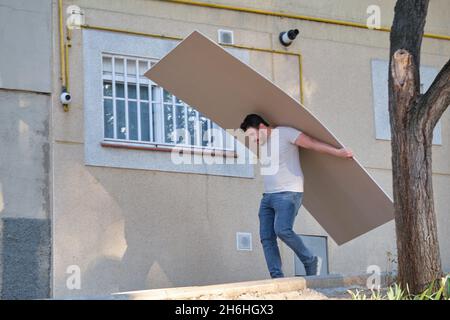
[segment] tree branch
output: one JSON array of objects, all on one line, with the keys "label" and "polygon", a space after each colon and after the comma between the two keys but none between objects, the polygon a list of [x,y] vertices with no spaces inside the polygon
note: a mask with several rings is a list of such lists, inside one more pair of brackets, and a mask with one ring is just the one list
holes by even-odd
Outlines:
[{"label": "tree branch", "polygon": [[436,77],[432,84],[425,94],[420,99],[417,104],[418,118],[419,122],[423,122],[425,119],[425,124],[432,131],[440,118],[450,104],[450,59]]}]

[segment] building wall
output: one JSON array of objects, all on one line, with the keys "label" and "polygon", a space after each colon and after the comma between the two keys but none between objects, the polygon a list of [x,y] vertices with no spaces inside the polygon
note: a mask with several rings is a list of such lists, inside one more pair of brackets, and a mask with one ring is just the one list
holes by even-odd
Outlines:
[{"label": "building wall", "polygon": [[0,299],[47,298],[51,293],[50,277],[51,257],[51,228],[50,171],[51,163],[49,137],[51,129],[50,122],[51,63],[52,59],[51,40],[52,31],[51,18],[51,0],[25,1],[0,0],[0,23],[1,35],[0,58],[0,226]]},{"label": "building wall", "polygon": [[[259,9],[270,11],[283,12],[293,14],[347,21],[365,24],[367,19],[366,11],[369,6],[376,5],[381,8],[381,25],[389,27],[391,26],[394,14],[394,6],[397,0],[342,0],[338,1],[330,0],[320,0],[316,1],[300,0],[203,0],[204,3]],[[446,0],[430,1],[428,12],[433,19],[428,19],[426,27],[427,31],[431,33],[449,34],[450,30],[450,26],[445,22],[450,14],[450,8]]]},{"label": "building wall", "polygon": [[[73,99],[69,112],[64,112],[54,96],[52,113],[53,121],[54,174],[53,287],[55,297],[101,294],[120,291],[177,286],[197,285],[268,278],[268,274],[259,240],[257,212],[262,190],[262,179],[255,167],[255,178],[226,177],[213,175],[167,172],[86,165],[84,161],[85,121],[82,31],[75,29],[70,54],[70,76]],[[302,34],[287,51],[302,53],[305,105],[346,145],[353,149],[358,159],[386,192],[391,195],[390,141],[375,139],[371,59],[388,59],[389,33],[379,32],[291,19],[145,0],[134,1],[65,1],[65,5],[77,4],[84,10],[87,24],[139,32],[184,37],[196,28],[213,39],[217,39],[217,28],[233,29],[236,44],[252,47],[283,50],[278,41],[278,32],[297,27]],[[394,223],[391,222],[339,247],[328,237],[330,272],[346,274],[365,272],[368,265],[377,264],[383,270],[390,268],[386,252],[395,253]],[[433,147],[435,197],[443,264],[446,269],[450,269],[450,253],[444,244],[450,240],[445,232],[450,225],[450,206],[448,194],[450,183],[450,118],[447,111],[442,120],[442,144]],[[249,50],[249,64],[296,98],[300,98],[298,64],[296,57]],[[355,21],[364,20],[366,6],[353,6],[360,1],[346,1],[345,9],[330,7],[330,1],[301,1],[297,9],[293,1],[263,1],[265,8],[330,17],[338,10],[340,18]],[[425,38],[422,59],[423,64],[441,68],[450,54],[450,42]],[[296,222],[295,230],[301,234],[326,235],[324,231],[303,207]],[[433,28],[448,34],[446,20],[440,13],[450,9],[447,3],[437,1],[431,5],[430,19]],[[251,232],[253,236],[253,251],[236,251],[235,234],[240,231]],[[293,252],[280,242],[286,276],[294,275]],[[66,284],[71,275],[71,266],[79,266],[81,273],[81,289],[69,290]],[[250,7],[256,5],[256,1],[213,1]],[[380,1],[383,10],[392,11],[392,1]],[[53,76],[56,84],[58,76],[56,67]],[[53,45],[57,48],[57,37]]]}]

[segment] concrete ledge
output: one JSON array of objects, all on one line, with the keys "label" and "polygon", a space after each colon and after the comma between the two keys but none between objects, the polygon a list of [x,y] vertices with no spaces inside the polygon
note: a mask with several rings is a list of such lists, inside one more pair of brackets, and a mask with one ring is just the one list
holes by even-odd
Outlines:
[{"label": "concrete ledge", "polygon": [[[366,282],[369,275],[356,275],[352,276],[330,275],[329,276],[284,278],[276,279],[253,281],[214,285],[171,288],[146,290],[117,293],[105,299],[146,300],[166,300],[189,299],[235,299],[242,295],[249,295],[256,294],[261,295],[282,293],[296,291],[302,291],[307,289],[322,288],[353,287],[366,286]],[[386,282],[386,275],[382,275],[381,284]]]},{"label": "concrete ledge", "polygon": [[243,282],[204,286],[186,287],[146,290],[120,293],[112,295],[116,298],[124,298],[133,300],[148,299],[200,299],[208,298],[208,296],[220,296],[224,299],[232,299],[240,295],[251,293],[266,294],[290,291],[302,290],[306,288],[306,283],[305,278],[284,278],[280,279],[267,280]]}]

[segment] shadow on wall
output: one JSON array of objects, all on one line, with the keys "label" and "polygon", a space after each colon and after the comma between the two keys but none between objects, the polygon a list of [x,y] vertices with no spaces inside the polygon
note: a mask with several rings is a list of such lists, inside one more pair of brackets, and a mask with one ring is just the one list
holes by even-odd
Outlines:
[{"label": "shadow on wall", "polygon": [[[200,285],[217,281],[215,273],[208,269],[212,260],[226,265],[220,252],[211,243],[201,240],[209,237],[213,233],[208,219],[204,217],[203,204],[194,203],[196,198],[204,198],[204,194],[199,195],[199,190],[187,187],[184,195],[169,194],[174,183],[182,183],[184,179],[189,179],[189,175],[177,174],[167,175],[165,179],[160,176],[155,179],[155,173],[147,171],[85,166],[84,169],[101,184],[108,196],[117,202],[123,221],[123,231],[126,244],[126,250],[121,258],[104,254],[96,257],[83,272],[83,291],[92,294],[105,294],[105,292],[118,292],[179,286]],[[124,185],[133,186],[133,190],[124,189]],[[159,208],[170,208],[171,212]],[[106,232],[101,237],[107,237]]]}]

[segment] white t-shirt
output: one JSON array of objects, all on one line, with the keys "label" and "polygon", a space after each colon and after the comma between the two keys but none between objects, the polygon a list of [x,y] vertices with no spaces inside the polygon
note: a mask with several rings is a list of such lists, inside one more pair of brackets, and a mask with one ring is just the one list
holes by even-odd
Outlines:
[{"label": "white t-shirt", "polygon": [[[304,178],[300,162],[299,149],[295,142],[298,137],[302,132],[292,127],[279,126],[272,129],[271,133],[266,142],[260,148],[261,171],[264,181],[264,193],[273,193],[286,191],[303,192],[303,182]],[[270,170],[263,170],[270,168]]]}]

